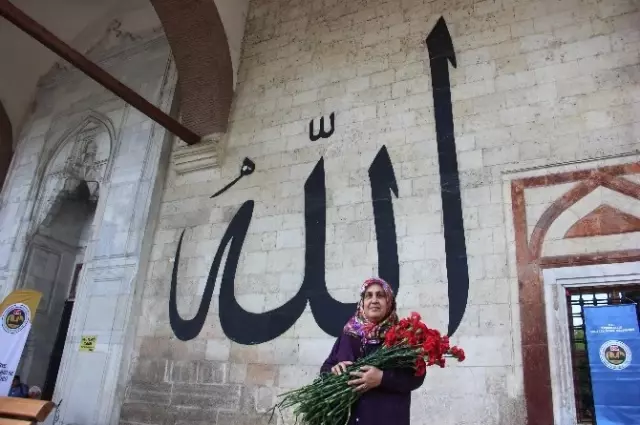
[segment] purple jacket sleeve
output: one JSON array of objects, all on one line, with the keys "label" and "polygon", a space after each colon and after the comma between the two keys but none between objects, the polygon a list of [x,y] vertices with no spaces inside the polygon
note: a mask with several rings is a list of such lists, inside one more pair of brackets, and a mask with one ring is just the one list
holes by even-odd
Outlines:
[{"label": "purple jacket sleeve", "polygon": [[332,367],[343,361],[355,361],[356,357],[353,349],[352,338],[344,334],[337,338],[328,357],[320,368],[321,373],[330,372]]},{"label": "purple jacket sleeve", "polygon": [[424,383],[425,376],[415,376],[415,373],[413,369],[404,368],[402,369],[390,369],[384,370],[380,388],[393,392],[406,393],[413,391],[420,387]]}]

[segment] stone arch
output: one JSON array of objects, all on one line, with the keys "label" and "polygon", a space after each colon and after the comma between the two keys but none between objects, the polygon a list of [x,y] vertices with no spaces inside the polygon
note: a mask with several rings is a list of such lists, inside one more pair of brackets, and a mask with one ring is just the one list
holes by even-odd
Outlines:
[{"label": "stone arch", "polygon": [[13,139],[12,135],[13,133],[11,123],[2,103],[0,101],[0,191],[1,191],[9,169],[13,155]]},{"label": "stone arch", "polygon": [[[163,31],[169,45],[178,74],[178,86],[176,91],[181,119],[185,126],[200,136],[226,132],[234,93],[234,71],[230,45],[224,25],[216,3],[212,0],[150,0],[149,10],[154,10],[160,24],[156,30]],[[130,43],[135,43],[140,34],[131,33],[129,29],[121,28],[123,13],[119,4],[82,30],[72,42],[75,46],[92,60],[104,53],[102,44],[108,44],[112,41],[103,37],[123,40]],[[59,70],[73,68],[70,64],[61,61],[55,63],[45,76],[43,81],[51,81]]]},{"label": "stone arch", "polygon": [[111,119],[105,115],[95,110],[90,110],[80,114],[73,120],[71,125],[67,127],[45,153],[43,157],[45,160],[40,163],[41,171],[45,172],[51,168],[56,157],[60,155],[62,149],[75,137],[90,125],[102,128],[109,137],[103,141],[108,141],[108,150],[110,154],[107,171],[105,177],[109,177],[111,162],[111,154],[114,149],[114,142],[117,138],[116,129]]},{"label": "stone arch", "polygon": [[529,247],[531,258],[538,260],[542,257],[542,247],[544,243],[545,237],[551,226],[560,215],[580,200],[597,188],[601,186],[635,199],[639,198],[636,184],[622,178],[599,172],[594,172],[591,177],[580,183],[562,196],[552,203],[542,215],[536,224],[532,233]]},{"label": "stone arch", "polygon": [[198,135],[203,136],[213,133],[226,132],[233,95],[233,68],[227,36],[217,7],[213,0],[150,0],[162,24],[174,57],[179,78],[180,113],[183,123]]},{"label": "stone arch", "polygon": [[[578,241],[583,238],[618,235],[622,237],[629,233],[640,232],[640,200],[634,196],[630,197],[617,191],[609,189],[600,185],[596,190],[581,199],[559,216],[550,227],[546,237],[547,241]],[[542,256],[546,256],[547,243],[543,247]]]},{"label": "stone arch", "polygon": [[103,183],[108,181],[113,163],[113,145],[116,138],[115,129],[109,118],[95,111],[89,111],[75,120],[76,124],[69,127],[45,153],[38,172],[40,184],[37,193],[35,210],[29,234],[33,235],[41,225],[51,221],[57,214],[64,201],[70,198],[84,199],[92,203],[97,203]]}]

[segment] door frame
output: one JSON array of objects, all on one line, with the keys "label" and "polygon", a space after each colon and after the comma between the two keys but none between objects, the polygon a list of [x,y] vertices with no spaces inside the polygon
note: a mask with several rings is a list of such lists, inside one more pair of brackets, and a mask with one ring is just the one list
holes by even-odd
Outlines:
[{"label": "door frame", "polygon": [[555,425],[575,425],[577,416],[575,398],[569,325],[569,315],[566,298],[566,289],[570,288],[590,286],[602,286],[639,284],[640,280],[640,261],[623,263],[565,267],[544,269],[543,273],[546,322],[551,378],[554,421]]}]

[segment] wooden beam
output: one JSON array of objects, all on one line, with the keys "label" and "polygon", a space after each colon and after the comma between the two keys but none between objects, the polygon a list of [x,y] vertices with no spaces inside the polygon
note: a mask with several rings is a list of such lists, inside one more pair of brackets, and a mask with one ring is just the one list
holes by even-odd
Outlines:
[{"label": "wooden beam", "polygon": [[173,118],[149,102],[133,90],[116,79],[104,70],[64,42],[12,4],[9,0],[0,0],[0,15],[52,51],[80,70],[95,81],[125,101],[173,134],[190,145],[200,142],[200,137]]}]

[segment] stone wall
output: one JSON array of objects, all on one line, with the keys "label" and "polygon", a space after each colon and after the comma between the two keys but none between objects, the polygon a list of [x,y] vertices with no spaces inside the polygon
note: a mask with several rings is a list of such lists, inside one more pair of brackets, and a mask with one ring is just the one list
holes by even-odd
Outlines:
[{"label": "stone wall", "polygon": [[[423,387],[413,395],[412,424],[459,424],[506,425],[526,423],[520,305],[509,191],[505,172],[626,154],[638,148],[640,83],[640,10],[634,1],[610,2],[593,0],[481,1],[364,0],[343,2],[266,0],[251,3],[235,103],[222,168],[179,176],[170,168],[138,318],[135,354],[121,424],[266,424],[265,412],[279,392],[311,381],[331,348],[334,333],[349,307],[321,297],[324,272],[329,295],[341,303],[355,302],[360,282],[377,274],[392,280],[399,269],[399,303],[402,313],[420,311],[428,323],[445,331],[463,309],[464,315],[452,338],[468,351],[466,363],[430,371]],[[452,40],[456,67],[429,59],[425,40],[443,16]],[[451,239],[464,230],[469,282],[468,301],[464,297],[464,266],[460,277],[448,285],[446,258],[461,248],[445,244],[446,227]],[[453,147],[447,128],[446,69],[451,87],[458,174],[451,164],[451,153],[438,156],[437,115],[442,149]],[[463,228],[443,212],[443,190],[456,194],[455,174],[460,180]],[[335,131],[331,137],[310,141],[309,121],[324,116],[327,129],[331,112],[335,114]],[[216,198],[209,197],[237,175],[245,156],[256,163],[256,171]],[[175,298],[170,300],[171,276],[183,230]],[[453,58],[444,38],[431,45],[446,58]],[[222,240],[218,274],[207,278]],[[326,209],[326,242],[322,248],[322,213]],[[308,295],[318,307],[314,316],[305,301]],[[447,211],[456,212],[455,203],[445,194]],[[446,95],[434,100],[433,83]],[[171,301],[177,303],[177,314],[170,314]],[[598,239],[588,242],[598,251]]]}]

